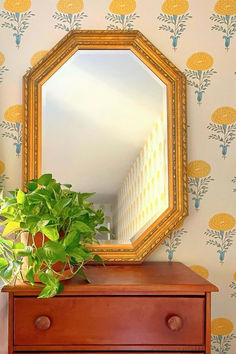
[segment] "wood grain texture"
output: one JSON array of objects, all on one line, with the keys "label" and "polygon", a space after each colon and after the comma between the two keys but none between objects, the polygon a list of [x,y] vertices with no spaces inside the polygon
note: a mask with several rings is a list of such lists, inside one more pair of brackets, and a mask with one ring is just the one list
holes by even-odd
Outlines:
[{"label": "wood grain texture", "polygon": [[205,333],[206,339],[205,337],[206,347],[206,354],[211,354],[211,293],[206,293],[206,310],[205,308],[206,316],[206,324]]},{"label": "wood grain texture", "polygon": [[13,335],[14,317],[14,298],[13,293],[9,293],[9,298],[8,315],[8,353],[12,353],[13,349]]},{"label": "wood grain texture", "polygon": [[[110,294],[114,295],[143,294],[153,295],[157,294],[162,295],[168,295],[169,292],[177,294],[197,294],[202,295],[206,292],[218,291],[218,288],[205,279],[201,277],[186,266],[178,262],[147,262],[140,265],[119,265],[99,266],[91,265],[86,267],[86,273],[90,281],[89,284],[76,277],[68,281],[64,282],[64,291],[62,295],[73,295],[78,293],[86,295],[103,295]],[[31,295],[37,295],[40,290],[24,284],[20,283],[13,287],[9,286],[4,287],[2,291],[13,292],[16,296]]]},{"label": "wood grain texture", "polygon": [[[14,346],[14,351],[22,353],[24,351],[28,353],[37,352],[51,352],[52,354],[56,352],[86,352],[88,354],[91,352],[98,354],[102,351],[108,354],[118,353],[121,354],[125,352],[129,351],[130,354],[133,354],[133,352],[138,352],[141,354],[146,354],[146,352],[158,353],[159,354],[163,352],[166,354],[175,350],[175,354],[179,352],[181,353],[192,352],[196,353],[203,352],[205,353],[205,346],[198,346],[196,345],[192,346],[172,345],[166,346],[168,345],[156,346],[143,346],[140,350],[140,346],[116,346],[114,351],[114,346],[98,346],[86,346],[86,351],[84,346],[80,345],[81,346],[65,346],[60,345],[56,346]],[[112,352],[108,353],[107,352]]]},{"label": "wood grain texture", "polygon": [[[14,303],[15,311],[14,344],[19,345],[108,345],[115,347],[121,345],[133,346],[164,345],[204,345],[204,309],[205,303],[204,298],[175,297],[117,296],[75,296],[69,298],[61,297],[50,299],[41,299],[24,297],[15,299]],[[167,319],[173,315],[181,316],[184,326],[178,331],[172,331],[167,324]],[[46,330],[38,329],[35,325],[35,320],[40,317],[46,317],[50,319],[51,326]]]}]

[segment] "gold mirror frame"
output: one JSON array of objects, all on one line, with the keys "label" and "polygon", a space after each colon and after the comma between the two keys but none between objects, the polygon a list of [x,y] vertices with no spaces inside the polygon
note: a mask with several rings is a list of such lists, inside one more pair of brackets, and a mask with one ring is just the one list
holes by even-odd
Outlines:
[{"label": "gold mirror frame", "polygon": [[101,256],[107,263],[140,263],[176,228],[181,224],[184,218],[188,213],[187,180],[187,134],[186,111],[186,79],[182,72],[173,64],[144,36],[138,31],[100,31],[96,30],[81,31],[75,30],[70,32],[56,45],[30,70],[23,76],[23,97],[24,111],[23,134],[23,185],[32,178],[38,178],[41,173],[41,90],[42,86],[77,50],[84,49],[129,49],[161,79],[167,86],[168,154],[168,175],[169,207],[133,244],[129,245],[101,245],[89,246],[92,250]]}]

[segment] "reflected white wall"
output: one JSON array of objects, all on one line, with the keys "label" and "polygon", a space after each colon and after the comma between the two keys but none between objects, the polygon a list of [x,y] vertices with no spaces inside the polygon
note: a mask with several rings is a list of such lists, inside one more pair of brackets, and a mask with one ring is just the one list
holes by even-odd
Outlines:
[{"label": "reflected white wall", "polygon": [[[55,178],[63,183],[71,183],[74,190],[82,192],[97,192],[91,201],[96,204],[113,205],[112,221],[110,225],[115,234],[115,238],[125,243],[130,243],[130,239],[155,215],[159,215],[164,209],[159,205],[166,206],[167,194],[161,203],[160,195],[164,193],[164,185],[168,185],[168,176],[163,171],[167,164],[167,125],[166,102],[166,87],[156,75],[137,57],[129,50],[79,50],[43,85],[42,92],[42,173],[52,173]],[[139,163],[139,171],[143,186],[137,182],[135,186],[136,190],[126,201],[125,206],[116,206],[117,199],[122,200],[122,186],[131,187],[133,182],[124,182],[133,173],[135,161]],[[154,163],[159,167],[159,177],[149,176],[150,172],[155,170]],[[158,180],[158,190],[152,179]],[[148,142],[153,134],[153,143]],[[152,160],[150,167],[146,161]],[[154,126],[159,128],[157,134]],[[146,176],[141,178],[141,172]],[[149,194],[155,199],[150,199]]]}]

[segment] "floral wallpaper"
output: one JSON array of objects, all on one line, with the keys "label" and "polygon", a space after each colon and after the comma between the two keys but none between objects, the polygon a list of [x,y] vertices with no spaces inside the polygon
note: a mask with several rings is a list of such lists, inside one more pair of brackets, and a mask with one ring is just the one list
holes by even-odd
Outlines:
[{"label": "floral wallpaper", "polygon": [[[0,7],[0,181],[0,188],[11,189],[21,185],[22,103],[22,76],[32,66],[68,32],[73,29],[138,29],[146,36],[186,75],[188,82],[188,133],[189,215],[180,229],[174,231],[170,237],[150,256],[148,260],[180,261],[218,286],[220,291],[212,296],[212,354],[234,354],[236,350],[236,171],[235,153],[236,149],[236,102],[235,98],[236,86],[236,70],[235,66],[236,48],[236,0],[230,0],[99,0],[0,0]],[[0,354],[7,354],[7,294],[0,294]]]}]

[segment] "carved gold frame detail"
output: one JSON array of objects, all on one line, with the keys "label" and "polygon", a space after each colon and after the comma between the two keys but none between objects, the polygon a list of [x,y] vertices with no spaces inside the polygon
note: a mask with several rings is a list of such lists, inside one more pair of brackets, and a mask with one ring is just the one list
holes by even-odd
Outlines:
[{"label": "carved gold frame detail", "polygon": [[23,185],[32,178],[38,178],[41,173],[41,90],[42,86],[77,50],[84,49],[129,49],[147,65],[167,86],[168,143],[168,177],[169,207],[133,244],[129,245],[101,245],[89,246],[108,263],[129,263],[140,263],[176,228],[181,225],[184,218],[188,213],[187,178],[187,133],[186,110],[186,79],[182,72],[172,63],[143,35],[138,31],[100,31],[96,30],[80,31],[75,30],[70,32],[57,44],[30,70],[23,76],[23,99],[24,111],[23,134]]}]

